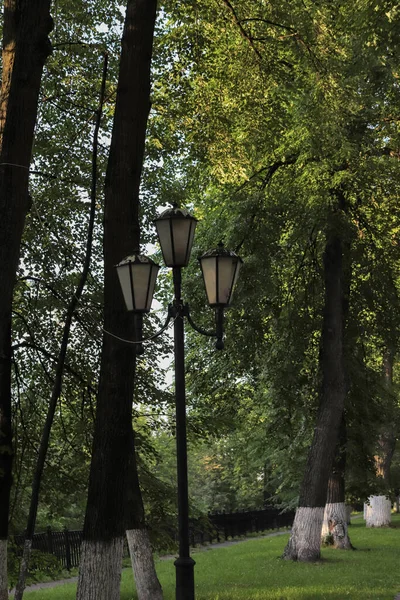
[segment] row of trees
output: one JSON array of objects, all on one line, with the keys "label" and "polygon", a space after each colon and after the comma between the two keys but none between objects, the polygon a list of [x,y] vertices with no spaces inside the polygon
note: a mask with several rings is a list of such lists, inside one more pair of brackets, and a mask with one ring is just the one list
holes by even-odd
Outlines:
[{"label": "row of trees", "polygon": [[[225,244],[239,251],[245,262],[236,305],[228,320],[226,352],[211,359],[209,343],[188,335],[189,435],[205,472],[210,474],[209,504],[198,503],[199,510],[244,501],[248,506],[272,502],[299,508],[285,557],[309,561],[318,558],[327,489],[332,523],[339,519],[347,484],[348,498],[390,491],[390,468],[398,427],[396,387],[393,377],[398,341],[398,95],[396,5],[391,2],[274,3],[221,0],[191,1],[179,6],[167,0],[160,4],[156,21],[156,0],[128,0],[124,24],[119,4],[95,0],[87,3],[58,1],[53,8],[52,52],[48,36],[52,27],[49,2],[37,0],[30,3],[5,1],[1,119],[0,201],[2,210],[0,269],[4,290],[0,307],[0,396],[2,444],[0,599],[7,597],[5,560],[11,483],[11,417],[16,435],[11,515],[16,519],[31,496],[24,564],[29,561],[30,539],[35,527],[41,478],[44,471],[43,500],[50,498],[63,482],[78,506],[86,493],[86,480],[91,462],[78,598],[118,599],[123,535],[128,535],[140,600],[163,597],[153,567],[137,470],[149,509],[165,499],[154,518],[162,522],[170,508],[171,477],[168,465],[171,455],[171,398],[164,384],[160,358],[168,352],[169,340],[156,342],[135,365],[133,324],[124,307],[113,267],[122,257],[153,240],[149,223],[158,206],[175,201],[191,205],[201,220],[196,241],[199,250],[214,244],[223,231]],[[194,265],[187,269],[186,291],[201,319],[205,301]],[[219,477],[224,470],[243,492],[235,498]],[[158,297],[162,304],[170,286],[167,276]],[[17,593],[22,598],[24,579],[22,575]],[[33,132],[38,110],[32,163]]]}]

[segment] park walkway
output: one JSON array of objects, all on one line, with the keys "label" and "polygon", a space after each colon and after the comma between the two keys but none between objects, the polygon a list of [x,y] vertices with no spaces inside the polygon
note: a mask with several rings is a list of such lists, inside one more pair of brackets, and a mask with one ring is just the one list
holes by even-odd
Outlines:
[{"label": "park walkway", "polygon": [[[279,531],[254,537],[241,538],[202,546],[197,546],[191,550],[194,554],[200,551],[209,551],[218,548],[227,547],[252,540],[278,536],[280,535],[287,534],[290,530],[282,530],[284,531]],[[34,584],[26,587],[26,591],[32,591],[55,587],[70,583],[76,583],[78,580],[78,576],[55,581],[52,581]],[[160,560],[168,560],[175,559],[177,555],[169,554],[170,555],[159,556]],[[9,593],[9,598],[12,598],[15,590],[14,589]]]}]

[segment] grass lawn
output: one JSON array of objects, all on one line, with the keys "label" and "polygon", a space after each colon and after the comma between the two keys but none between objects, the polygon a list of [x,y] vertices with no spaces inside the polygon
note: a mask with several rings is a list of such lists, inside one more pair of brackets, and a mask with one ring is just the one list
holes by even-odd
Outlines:
[{"label": "grass lawn", "polygon": [[[196,600],[393,600],[396,593],[400,593],[400,516],[394,515],[393,528],[381,529],[366,529],[362,518],[354,522],[350,529],[351,539],[358,551],[337,551],[324,548],[322,552],[323,560],[317,564],[292,563],[279,559],[288,538],[286,535],[270,538],[251,540],[226,548],[213,549],[194,553],[195,561]],[[76,585],[68,584],[61,587],[27,593],[27,600],[74,600]],[[157,561],[157,568],[164,591],[164,600],[175,600],[173,560]],[[121,600],[137,600],[133,590],[133,580],[131,571],[127,570],[122,573]]]}]

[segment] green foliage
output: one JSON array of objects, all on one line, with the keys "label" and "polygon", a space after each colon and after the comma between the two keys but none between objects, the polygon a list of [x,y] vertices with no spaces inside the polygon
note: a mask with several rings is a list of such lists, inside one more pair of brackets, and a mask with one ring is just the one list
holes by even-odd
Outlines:
[{"label": "green foliage", "polygon": [[[200,220],[191,263],[185,273],[184,288],[196,322],[209,329],[212,323],[195,257],[222,239],[245,259],[234,303],[226,318],[226,351],[217,355],[209,341],[187,332],[189,471],[192,506],[195,515],[212,510],[261,507],[265,502],[294,507],[319,401],[320,374],[318,364],[323,301],[322,257],[332,209],[341,213],[339,221],[351,277],[346,357],[350,388],[346,410],[348,433],[348,495],[359,500],[377,488],[373,459],[378,435],[386,420],[398,424],[398,381],[390,394],[382,385],[382,356],[388,345],[398,351],[399,329],[399,129],[397,5],[393,2],[266,2],[262,0],[161,2],[154,46],[152,102],[141,194],[142,244],[155,242],[151,221],[158,208],[176,200],[191,207]],[[58,414],[51,439],[42,492],[39,524],[77,526],[82,519],[91,449],[101,337],[102,307],[102,237],[104,176],[113,118],[122,16],[119,2],[59,0],[54,8],[53,53],[47,64],[42,90],[31,178],[32,208],[27,220],[14,301],[14,422],[16,453],[12,507],[12,529],[23,530],[37,447],[46,412],[65,311],[81,270],[88,217],[88,198],[91,181],[91,140],[100,84],[103,52],[109,53],[109,69],[98,165],[98,196],[93,259],[89,280],[76,314]],[[145,356],[139,360],[133,412],[141,480],[154,545],[165,546],[176,520],[174,410],[164,363],[171,352],[172,341],[167,337],[147,344]],[[171,279],[167,274],[159,284],[158,299],[164,306],[170,297]],[[145,336],[157,330],[163,317],[158,314],[145,322]],[[338,192],[343,194],[345,206],[338,207]]]},{"label": "green foliage", "polygon": [[[318,359],[323,299],[322,256],[332,208],[340,213],[339,225],[346,253],[345,260],[352,272],[346,364],[350,388],[348,403],[350,492],[353,497],[365,495],[376,485],[373,462],[379,430],[397,407],[381,388],[382,349],[389,344],[398,345],[398,246],[395,242],[398,225],[398,126],[392,109],[399,104],[392,91],[397,88],[397,67],[394,60],[397,37],[392,26],[394,3],[379,7],[372,3],[269,4],[263,2],[219,3],[211,1],[182,8],[165,1],[165,15],[156,44],[156,72],[159,77],[154,90],[154,113],[150,125],[150,137],[157,126],[158,153],[165,176],[182,191],[200,219],[195,250],[212,246],[222,235],[228,246],[238,249],[245,261],[234,307],[228,316],[226,352],[222,358],[212,355],[209,344],[194,335],[189,338],[190,421],[193,431],[219,436],[222,444],[231,444],[230,431],[237,429],[237,440],[255,432],[258,448],[268,459],[270,496],[293,505],[316,414],[320,382]],[[186,290],[197,313],[202,314],[205,300],[191,266]],[[171,121],[163,136],[160,124],[167,106]],[[243,449],[236,440],[231,453],[239,463]],[[250,417],[253,411],[261,417],[260,436]],[[345,206],[338,206],[338,196],[343,195]],[[242,388],[250,390],[248,399],[243,397]],[[167,157],[174,139],[174,155]],[[253,464],[253,481],[258,468]]]}]

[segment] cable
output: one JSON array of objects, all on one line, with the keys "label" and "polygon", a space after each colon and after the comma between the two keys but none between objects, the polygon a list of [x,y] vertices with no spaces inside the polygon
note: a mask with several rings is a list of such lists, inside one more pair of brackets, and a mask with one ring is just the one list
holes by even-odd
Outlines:
[{"label": "cable", "polygon": [[13,163],[3,162],[5,163],[0,163],[0,166],[12,166],[25,169],[29,171],[30,170],[30,166],[27,166]]},{"label": "cable", "polygon": [[122,338],[110,332],[104,328],[101,330],[108,335],[123,342],[128,343],[133,345],[137,344],[141,344],[148,341],[155,339],[161,335],[169,326],[175,322],[175,321],[180,315],[176,315],[174,319],[168,318],[164,326],[157,332],[153,335],[147,338],[138,341],[134,341]]}]

